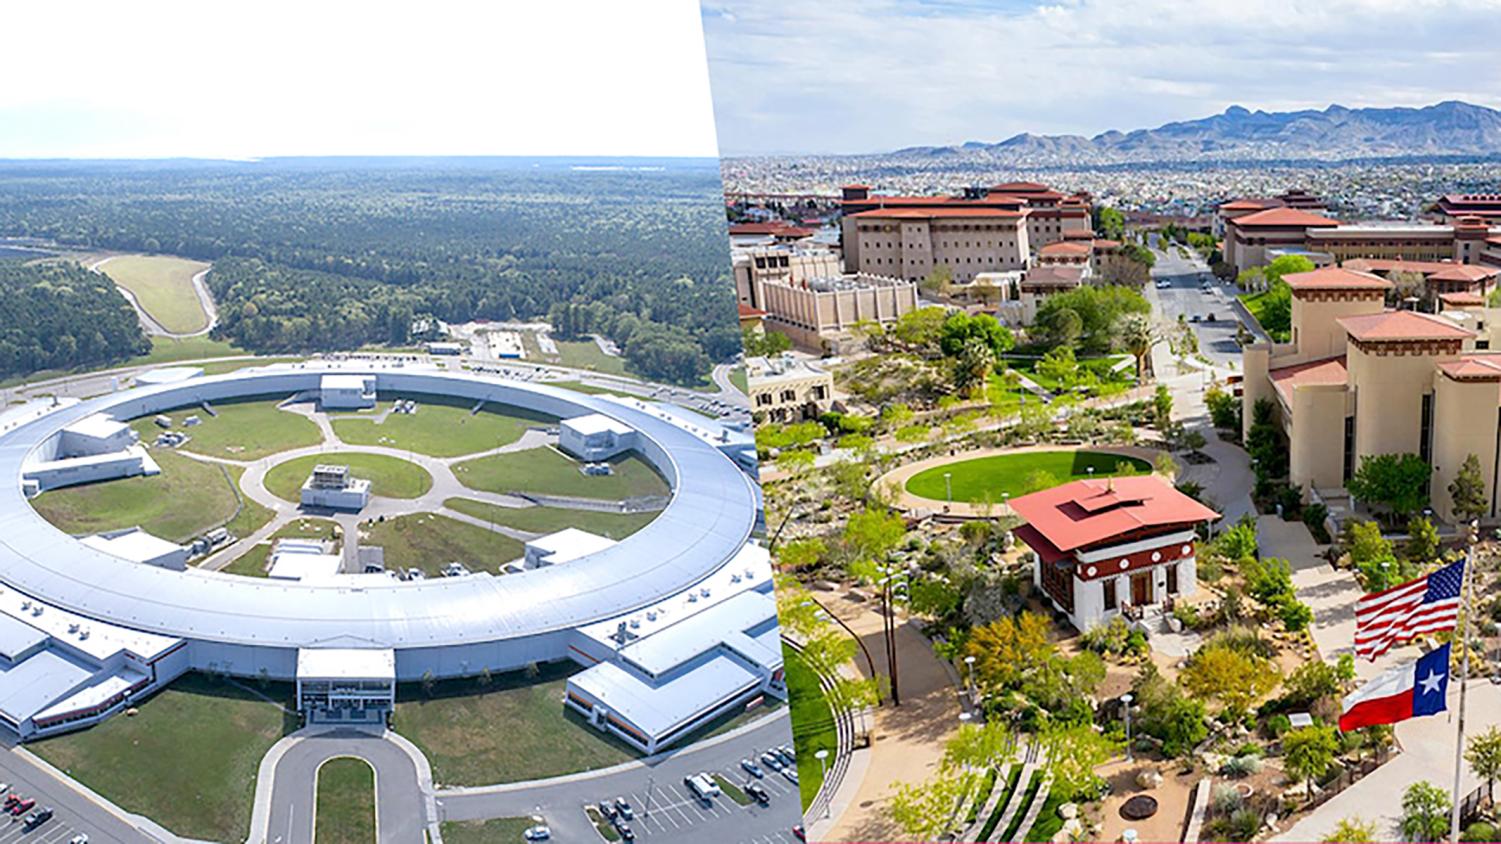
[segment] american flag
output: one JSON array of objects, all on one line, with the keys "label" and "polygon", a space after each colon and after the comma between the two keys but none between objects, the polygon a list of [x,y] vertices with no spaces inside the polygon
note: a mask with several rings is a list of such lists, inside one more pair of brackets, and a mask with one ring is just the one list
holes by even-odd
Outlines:
[{"label": "american flag", "polygon": [[1416,636],[1453,628],[1457,622],[1465,562],[1461,560],[1419,578],[1383,591],[1366,595],[1356,604],[1356,622],[1355,651],[1360,656],[1372,661],[1394,646],[1407,642]]}]

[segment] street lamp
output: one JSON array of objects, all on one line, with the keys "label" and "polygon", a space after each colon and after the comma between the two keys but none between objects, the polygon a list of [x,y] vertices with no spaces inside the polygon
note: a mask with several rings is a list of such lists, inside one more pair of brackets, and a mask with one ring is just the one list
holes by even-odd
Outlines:
[{"label": "street lamp", "polygon": [[891,684],[891,700],[894,706],[900,706],[899,674],[895,634],[896,624],[894,609],[894,599],[907,588],[906,582],[898,582],[899,578],[910,578],[916,571],[915,566],[902,570],[892,565],[881,569],[885,575],[878,583],[881,587],[881,608],[888,670]]},{"label": "street lamp", "polygon": [[946,495],[946,501],[952,504],[951,472],[944,472],[943,476],[945,481]]},{"label": "street lamp", "polygon": [[[820,749],[813,754],[820,764],[820,783],[824,778],[826,767],[826,760],[829,754],[828,749]],[[830,809],[829,805],[830,801],[826,800],[824,815],[825,819],[830,818]]]},{"label": "street lamp", "polygon": [[1123,694],[1120,698],[1124,706],[1124,713],[1126,740],[1126,762],[1131,764],[1134,760],[1132,750],[1130,710],[1133,697],[1130,692]]},{"label": "street lamp", "polygon": [[968,655],[963,659],[968,671],[967,685],[970,705],[973,709],[975,705],[974,671],[974,664],[976,660],[975,655]]}]

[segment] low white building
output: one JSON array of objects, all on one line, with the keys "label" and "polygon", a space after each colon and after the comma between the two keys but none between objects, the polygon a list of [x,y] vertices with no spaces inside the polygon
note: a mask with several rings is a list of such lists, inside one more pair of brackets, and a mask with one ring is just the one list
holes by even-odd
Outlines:
[{"label": "low white building", "polygon": [[748,545],[740,556],[691,590],[646,609],[577,630],[569,650],[576,661],[589,667],[568,679],[565,703],[602,731],[608,731],[643,752],[653,754],[684,740],[716,719],[758,705],[768,695],[786,699],[783,657],[768,553],[758,546]]},{"label": "low white building", "polygon": [[575,528],[566,529],[525,542],[525,568],[531,568],[561,564],[603,550],[616,544],[615,540]]},{"label": "low white building", "polygon": [[298,650],[296,683],[298,706],[310,724],[382,724],[394,707],[396,685],[394,651],[390,649],[302,648]]},{"label": "low white building", "polygon": [[150,370],[135,376],[135,385],[140,386],[153,386],[177,383],[201,376],[204,370],[200,367],[182,366],[180,367],[168,367]]},{"label": "low white building", "polygon": [[121,451],[39,461],[27,464],[22,471],[27,494],[31,495],[66,486],[144,475],[160,474],[160,467],[138,443]]},{"label": "low white building", "polygon": [[560,425],[559,448],[581,460],[592,462],[604,461],[635,447],[635,431],[628,426],[610,417],[597,413],[563,420]]},{"label": "low white building", "polygon": [[340,555],[321,553],[304,553],[279,550],[272,553],[267,576],[272,579],[302,582],[329,581],[339,575],[342,559]]},{"label": "low white building", "polygon": [[94,414],[63,428],[59,443],[59,455],[66,457],[74,457],[104,454],[122,451],[137,443],[139,438],[135,431],[127,424],[103,414]]},{"label": "low white building", "polygon": [[81,540],[83,544],[112,555],[138,563],[181,571],[186,569],[190,548],[173,543],[150,534],[139,527],[108,532],[85,537]]},{"label": "low white building", "polygon": [[365,409],[374,407],[376,403],[376,378],[372,375],[326,374],[320,378],[320,405],[327,410],[356,409]]},{"label": "low white building", "polygon": [[430,355],[443,356],[458,356],[463,354],[464,350],[463,344],[455,342],[430,342],[426,344],[426,350]]},{"label": "low white building", "polygon": [[305,507],[336,510],[360,511],[368,504],[371,484],[369,480],[355,478],[350,475],[349,467],[340,465],[317,465],[300,491],[300,502]]}]

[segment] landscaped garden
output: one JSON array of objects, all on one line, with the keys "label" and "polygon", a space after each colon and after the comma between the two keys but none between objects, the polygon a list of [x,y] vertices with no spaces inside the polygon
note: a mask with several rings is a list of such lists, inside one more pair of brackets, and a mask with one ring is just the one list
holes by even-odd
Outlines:
[{"label": "landscaped garden", "polygon": [[[486,403],[478,412],[474,412],[475,402],[435,395],[386,396],[376,410],[358,415],[346,414],[331,414],[331,423],[339,438],[348,444],[391,447],[437,457],[453,457],[489,450],[515,442],[529,427],[555,425],[556,418],[513,406]],[[393,403],[415,401],[415,411],[408,413],[387,412],[383,419],[367,418],[383,411],[390,411]]]},{"label": "landscaped garden", "polygon": [[784,648],[785,673],[802,802],[804,806],[809,805],[820,789],[826,769],[815,757],[817,750],[828,750],[829,758],[825,764],[831,764],[838,749],[833,711],[819,682],[819,677],[806,663],[800,653],[789,648]]},{"label": "landscaped garden", "polygon": [[503,563],[522,558],[524,551],[523,543],[512,537],[437,514],[418,513],[399,516],[362,525],[361,545],[383,547],[386,568],[394,570],[419,569],[428,577],[438,577],[449,562],[459,562],[472,571],[498,573]]},{"label": "landscaped garden", "polygon": [[454,467],[455,476],[467,487],[489,492],[520,492],[610,500],[620,500],[632,497],[666,495],[669,491],[667,484],[646,461],[633,454],[608,461],[612,471],[609,475],[586,475],[579,462],[550,447],[532,449],[489,456],[461,463]]},{"label": "landscaped garden", "polygon": [[303,456],[277,465],[267,472],[264,481],[267,490],[286,501],[299,502],[301,488],[317,465],[347,465],[353,478],[371,480],[371,495],[404,499],[419,498],[430,490],[433,482],[430,474],[418,464],[390,456],[358,452],[343,452],[333,451]]},{"label": "landscaped garden", "polygon": [[244,685],[189,673],[138,705],[135,716],[118,715],[96,726],[31,743],[28,749],[125,810],[147,816],[180,836],[215,841],[242,841],[248,837],[257,770],[263,756],[275,742],[298,726],[290,684]]},{"label": "landscaped garden", "polygon": [[1111,453],[1082,450],[1038,450],[999,454],[935,466],[919,472],[907,480],[906,489],[911,494],[938,501],[948,500],[951,487],[953,501],[968,502],[988,499],[999,503],[1005,496],[1013,497],[1092,475],[1099,477],[1124,474],[1139,474],[1153,470],[1151,464],[1139,458]]},{"label": "landscaped garden", "polygon": [[647,525],[659,515],[658,511],[635,513],[621,513],[548,507],[543,506],[520,508],[504,507],[466,498],[451,498],[444,501],[444,506],[458,512],[499,525],[523,531],[542,534],[552,533],[572,527],[617,540],[624,539]]},{"label": "landscaped garden", "polygon": [[[187,435],[191,438],[181,449],[210,456],[242,461],[249,461],[297,448],[316,445],[323,441],[318,426],[306,416],[277,408],[286,395],[253,397],[212,405],[212,414],[197,404],[161,413],[173,420],[173,430]],[[154,423],[157,413],[131,421],[143,443],[151,443],[163,429]],[[196,416],[199,422],[191,426],[183,425],[188,416]]]}]

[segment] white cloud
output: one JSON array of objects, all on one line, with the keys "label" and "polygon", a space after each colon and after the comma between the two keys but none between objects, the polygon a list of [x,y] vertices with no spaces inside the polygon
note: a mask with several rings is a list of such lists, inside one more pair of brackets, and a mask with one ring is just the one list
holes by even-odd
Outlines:
[{"label": "white cloud", "polygon": [[18,4],[5,10],[6,41],[0,64],[0,157],[360,155],[385,154],[714,155],[716,147],[698,4],[689,0],[468,3],[449,0],[414,2],[157,2],[147,3],[91,2]]},{"label": "white cloud", "polygon": [[890,0],[705,0],[704,20],[722,151],[729,155],[768,152],[867,152],[913,145],[999,140],[1019,132],[1093,134],[1110,129],[1127,130],[1215,113],[1232,104],[1271,109],[1347,106],[1424,105],[1446,99],[1501,105],[1501,69],[1493,59],[1501,31],[1501,0],[1096,0],[915,3]]}]

